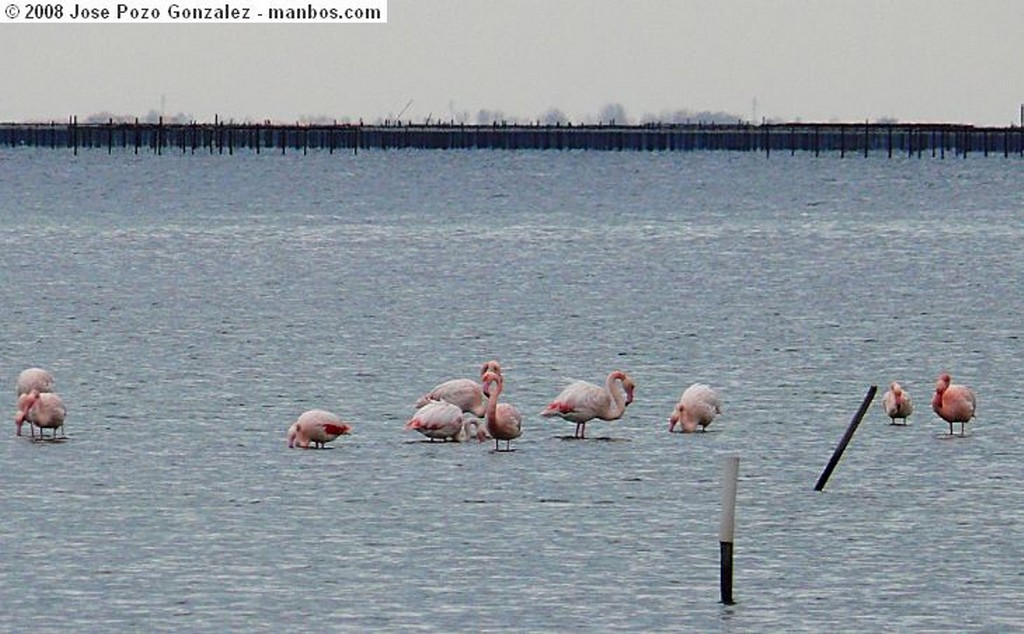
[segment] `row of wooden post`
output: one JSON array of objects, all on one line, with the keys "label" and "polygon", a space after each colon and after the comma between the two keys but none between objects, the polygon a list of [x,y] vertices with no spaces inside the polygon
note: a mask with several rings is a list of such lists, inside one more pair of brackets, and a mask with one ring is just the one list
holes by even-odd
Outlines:
[{"label": "row of wooden post", "polygon": [[1024,156],[1024,127],[986,128],[940,124],[801,124],[739,125],[553,126],[503,125],[481,126],[447,125],[373,125],[351,124],[315,125],[236,124],[215,118],[213,124],[139,123],[80,123],[72,116],[66,124],[0,124],[0,145],[24,145],[72,148],[76,155],[80,147],[132,148],[136,154],[145,147],[157,154],[176,147],[183,153],[201,151],[222,154],[245,148],[260,153],[265,149],[328,150],[390,149],[395,148],[454,149],[571,149],[673,151],[715,150],[776,152],[838,152],[840,156],[883,150],[889,158],[903,150],[908,157],[929,155],[944,158],[948,150],[964,157],[976,152],[986,156],[993,152]]}]

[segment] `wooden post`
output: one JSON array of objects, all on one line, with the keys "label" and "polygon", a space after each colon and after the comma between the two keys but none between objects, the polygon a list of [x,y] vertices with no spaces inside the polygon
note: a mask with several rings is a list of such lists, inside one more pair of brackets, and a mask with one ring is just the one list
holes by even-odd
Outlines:
[{"label": "wooden post", "polygon": [[719,535],[721,572],[720,583],[721,602],[726,605],[733,605],[733,550],[735,519],[735,507],[737,488],[739,456],[731,456],[726,458],[723,471],[723,494],[722,511]]},{"label": "wooden post", "polygon": [[819,478],[815,487],[815,491],[822,491],[831,474],[841,457],[867,410],[877,391],[877,386],[871,385],[859,409],[855,415],[835,450],[825,469]]}]

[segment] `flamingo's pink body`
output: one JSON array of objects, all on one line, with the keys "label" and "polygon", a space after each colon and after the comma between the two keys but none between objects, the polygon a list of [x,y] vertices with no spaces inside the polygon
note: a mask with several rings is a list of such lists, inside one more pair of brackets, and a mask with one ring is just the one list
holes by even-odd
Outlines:
[{"label": "flamingo's pink body", "polygon": [[542,411],[540,415],[546,417],[558,417],[576,423],[575,438],[585,439],[585,424],[595,418],[608,421],[615,420],[622,416],[626,408],[633,400],[635,385],[629,375],[616,369],[607,376],[605,386],[601,387],[585,381],[578,381],[568,386],[552,401]]},{"label": "flamingo's pink body", "polygon": [[405,425],[405,430],[415,430],[432,440],[453,440],[457,442],[464,441],[468,433],[469,421],[464,420],[463,412],[458,405],[443,401],[430,401],[418,409],[414,416]]},{"label": "flamingo's pink body", "polygon": [[913,412],[913,405],[911,397],[906,392],[898,382],[892,382],[883,396],[882,404],[887,416],[891,418],[891,424],[896,424],[896,418],[902,419],[902,424],[906,426],[906,420]]},{"label": "flamingo's pink body", "polygon": [[34,427],[39,427],[42,438],[44,429],[52,429],[55,438],[59,429],[62,435],[67,412],[61,397],[55,393],[32,390],[31,392],[21,395],[18,400],[18,410],[15,416],[15,422],[19,432],[22,424],[27,420],[32,428],[32,434],[34,438]]},{"label": "flamingo's pink body", "polygon": [[[16,396],[19,397],[19,404],[22,396],[28,394],[34,390],[42,393],[53,392],[55,384],[54,377],[49,371],[35,367],[24,370],[19,374],[16,385]],[[24,421],[24,416],[20,421],[16,415],[16,435],[21,435],[21,428]],[[34,436],[34,428],[31,429]]]},{"label": "flamingo's pink body", "polygon": [[[498,399],[503,389],[503,375],[499,372],[486,372],[482,378],[482,383],[488,396],[488,401],[485,414],[487,432],[495,441],[495,451],[499,450],[499,441],[503,440],[506,442],[505,451],[510,450],[510,440],[517,438],[521,435],[522,415],[516,407],[507,403],[498,403]],[[485,440],[485,435],[478,431],[478,437],[481,441]]]},{"label": "flamingo's pink body", "polygon": [[[444,401],[458,406],[462,412],[470,413],[479,418],[483,417],[486,406],[485,396],[479,383],[471,379],[454,379],[441,383],[418,399],[415,405],[418,409],[433,401]],[[500,373],[501,367],[499,361],[494,360],[484,363],[481,369],[481,376],[490,371],[496,371]]]},{"label": "flamingo's pink body", "polygon": [[937,379],[935,392],[932,402],[933,411],[949,424],[951,436],[953,432],[953,423],[961,423],[961,435],[964,435],[964,425],[972,419],[976,410],[976,395],[972,389],[964,385],[951,383],[951,376],[947,373],[941,373]]},{"label": "flamingo's pink body", "polygon": [[687,388],[681,396],[670,418],[669,432],[672,432],[678,423],[681,427],[681,432],[688,433],[695,431],[698,426],[704,431],[721,412],[721,402],[716,392],[706,384],[696,383]]},{"label": "flamingo's pink body", "polygon": [[342,421],[336,414],[320,409],[313,409],[305,412],[290,426],[287,433],[289,447],[309,448],[311,444],[315,447],[323,448],[326,443],[331,442],[343,435],[350,433],[352,429],[351,425]]},{"label": "flamingo's pink body", "polygon": [[17,397],[37,389],[40,392],[53,392],[55,384],[53,375],[48,371],[44,369],[34,367],[22,371],[17,380]]}]

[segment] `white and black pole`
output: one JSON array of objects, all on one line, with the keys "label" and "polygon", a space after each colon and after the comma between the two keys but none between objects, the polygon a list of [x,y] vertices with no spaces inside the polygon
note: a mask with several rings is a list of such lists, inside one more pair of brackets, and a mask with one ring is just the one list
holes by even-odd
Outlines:
[{"label": "white and black pole", "polygon": [[739,456],[731,456],[726,458],[723,473],[723,501],[721,521],[719,535],[721,563],[721,578],[720,582],[721,596],[721,602],[726,605],[733,605],[733,547],[735,523],[735,509],[739,462]]}]

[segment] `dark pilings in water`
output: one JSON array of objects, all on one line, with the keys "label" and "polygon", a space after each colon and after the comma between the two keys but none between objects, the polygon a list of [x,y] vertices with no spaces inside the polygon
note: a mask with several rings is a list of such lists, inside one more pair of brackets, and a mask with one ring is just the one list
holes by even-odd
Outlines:
[{"label": "dark pilings in water", "polygon": [[440,124],[393,124],[373,125],[336,123],[316,124],[227,123],[217,115],[213,123],[119,122],[81,123],[73,116],[65,123],[0,123],[0,145],[14,147],[65,147],[77,154],[80,148],[130,149],[137,154],[143,147],[160,156],[165,148],[182,147],[182,153],[208,147],[210,154],[230,154],[247,149],[258,154],[275,147],[285,154],[289,147],[303,152],[351,149],[356,156],[360,149],[472,149],[636,151],[717,151],[764,152],[767,157],[788,145],[791,156],[799,150],[817,155],[833,153],[843,157],[853,151],[867,157],[881,149],[890,157],[901,150],[908,157],[922,157],[925,151],[944,158],[947,146],[965,158],[973,148],[985,156],[998,153],[1001,145],[1004,158],[1014,154],[1024,156],[1024,128],[981,128],[956,124],[849,123],[721,124],[568,125],[509,124],[496,122],[490,125]]}]

